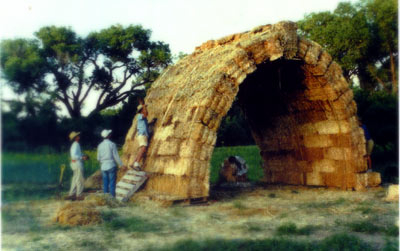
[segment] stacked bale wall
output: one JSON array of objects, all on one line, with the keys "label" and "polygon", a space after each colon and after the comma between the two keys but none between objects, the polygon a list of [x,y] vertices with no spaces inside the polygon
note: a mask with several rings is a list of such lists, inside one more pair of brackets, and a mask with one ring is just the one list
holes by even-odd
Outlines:
[{"label": "stacked bale wall", "polygon": [[[365,142],[362,129],[357,125],[356,105],[353,99],[353,94],[342,74],[341,69],[318,44],[298,37],[296,24],[289,22],[282,22],[277,24],[258,27],[249,32],[231,35],[216,41],[209,41],[197,48],[193,54],[187,56],[174,65],[169,67],[153,84],[145,99],[149,113],[149,121],[158,118],[146,156],[144,168],[151,175],[144,190],[150,195],[178,199],[208,197],[210,160],[215,145],[218,129],[222,119],[226,115],[239,91],[240,86],[261,64],[294,60],[301,61],[300,69],[304,76],[300,84],[303,89],[287,94],[284,112],[280,114],[266,115],[259,111],[260,116],[269,116],[270,125],[256,124],[251,125],[252,132],[264,161],[264,182],[275,183],[353,188],[363,180],[362,186],[369,185],[365,181],[366,162],[363,157],[365,153]],[[138,146],[136,138],[136,117],[126,137],[123,152],[123,162],[129,165],[133,164]]]}]

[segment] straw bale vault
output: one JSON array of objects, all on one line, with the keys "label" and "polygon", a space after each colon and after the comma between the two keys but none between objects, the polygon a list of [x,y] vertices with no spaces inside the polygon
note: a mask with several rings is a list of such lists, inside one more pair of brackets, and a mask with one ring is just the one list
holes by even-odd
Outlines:
[{"label": "straw bale vault", "polygon": [[[206,197],[209,191],[209,181],[210,159],[215,145],[218,128],[222,119],[230,108],[235,98],[239,100],[263,159],[264,181],[268,183],[337,187],[344,189],[364,187],[377,182],[366,170],[367,164],[363,157],[365,153],[365,142],[362,129],[358,125],[356,116],[356,104],[353,100],[353,94],[342,74],[341,68],[321,46],[316,43],[298,36],[296,24],[291,22],[281,22],[274,25],[265,25],[244,33],[231,35],[218,40],[211,40],[196,48],[194,52],[168,68],[153,84],[144,100],[148,104],[149,119],[157,118],[153,136],[150,142],[144,166],[150,177],[145,187],[145,193],[179,199]],[[123,161],[128,164],[133,163],[138,145],[136,138],[136,117],[126,137],[123,149]]]}]

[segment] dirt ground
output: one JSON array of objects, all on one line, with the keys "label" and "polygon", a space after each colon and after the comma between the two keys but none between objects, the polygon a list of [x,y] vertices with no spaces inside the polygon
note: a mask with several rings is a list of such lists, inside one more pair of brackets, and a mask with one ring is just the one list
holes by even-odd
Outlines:
[{"label": "dirt ground", "polygon": [[[8,203],[2,206],[2,250],[141,250],[146,249],[151,250],[171,245],[182,240],[243,240],[257,240],[275,238],[283,238],[302,241],[319,241],[337,233],[346,233],[356,236],[376,250],[382,250],[388,242],[397,243],[398,233],[398,202],[385,202],[386,189],[382,187],[360,192],[321,188],[309,188],[294,186],[269,186],[243,189],[239,191],[211,191],[209,203],[189,206],[182,204],[178,204],[166,207],[159,203],[139,198],[133,202],[118,207],[102,206],[96,208],[102,212],[103,222],[98,225],[74,227],[62,226],[52,221],[60,207],[70,202],[55,199],[17,202]],[[307,229],[307,231],[295,233],[282,227],[291,224],[298,229]]]}]

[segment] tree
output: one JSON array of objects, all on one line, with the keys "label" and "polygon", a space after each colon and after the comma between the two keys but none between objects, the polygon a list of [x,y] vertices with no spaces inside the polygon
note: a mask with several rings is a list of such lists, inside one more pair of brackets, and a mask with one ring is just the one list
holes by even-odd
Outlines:
[{"label": "tree", "polygon": [[371,74],[377,76],[381,75],[388,76],[387,72],[390,72],[390,78],[387,78],[387,81],[391,81],[392,85],[392,93],[398,93],[397,69],[398,45],[398,2],[395,0],[364,0],[363,3],[365,7],[365,14],[370,24],[374,28],[373,30],[378,44],[380,45],[375,48],[379,52],[380,58],[378,59],[382,69],[381,72],[384,74],[379,74],[378,70],[374,71],[373,67]]},{"label": "tree", "polygon": [[[373,90],[379,85],[388,91],[392,90],[397,91],[397,78],[393,78],[396,74],[396,58],[398,54],[397,43],[397,4],[395,0],[364,0],[358,4],[344,3],[340,3],[333,12],[327,12],[313,13],[306,15],[304,19],[298,22],[302,35],[321,44],[342,67],[345,77],[350,81],[352,77],[357,76],[360,81],[361,87],[368,90]],[[388,78],[388,72],[391,72],[391,78]]]},{"label": "tree", "polygon": [[71,28],[50,26],[42,28],[35,33],[36,39],[21,39],[5,40],[1,42],[0,64],[3,69],[3,76],[18,94],[27,93],[45,94],[63,103],[67,109],[71,117],[76,118],[81,117],[81,110],[89,94],[98,93],[97,104],[90,114],[95,114],[124,100],[155,80],[161,70],[171,63],[171,55],[168,44],[158,41],[154,42],[150,40],[151,32],[138,25],[125,27],[118,24],[98,32],[94,32],[83,38],[78,36]]}]

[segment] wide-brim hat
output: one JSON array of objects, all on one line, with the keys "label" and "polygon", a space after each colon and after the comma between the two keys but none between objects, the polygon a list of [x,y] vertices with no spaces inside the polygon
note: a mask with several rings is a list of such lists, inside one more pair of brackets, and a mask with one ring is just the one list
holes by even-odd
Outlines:
[{"label": "wide-brim hat", "polygon": [[80,132],[78,132],[72,131],[69,135],[69,137],[71,141],[75,139],[76,136],[80,135]]},{"label": "wide-brim hat", "polygon": [[107,138],[110,134],[112,131],[113,130],[104,129],[103,131],[102,129],[101,135],[103,138]]}]

